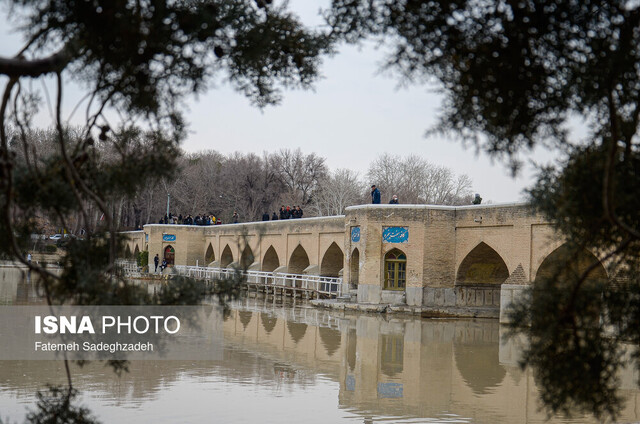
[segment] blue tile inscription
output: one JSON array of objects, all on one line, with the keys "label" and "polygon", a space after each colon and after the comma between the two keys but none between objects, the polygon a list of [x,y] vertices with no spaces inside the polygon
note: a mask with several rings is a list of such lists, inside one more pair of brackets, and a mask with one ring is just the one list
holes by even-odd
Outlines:
[{"label": "blue tile inscription", "polygon": [[351,241],[354,242],[359,242],[360,240],[360,227],[352,227],[351,230]]},{"label": "blue tile inscription", "polygon": [[407,227],[383,227],[382,237],[384,242],[389,243],[404,243],[408,242],[409,235],[409,231]]}]

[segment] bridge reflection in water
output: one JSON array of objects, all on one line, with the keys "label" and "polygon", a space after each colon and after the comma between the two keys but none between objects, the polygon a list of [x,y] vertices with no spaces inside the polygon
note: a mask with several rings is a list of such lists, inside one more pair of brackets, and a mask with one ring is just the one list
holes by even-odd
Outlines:
[{"label": "bridge reflection in water", "polygon": [[[105,422],[155,421],[161,423],[209,421],[214,415],[217,422],[375,422],[379,420],[422,422],[544,423],[547,415],[539,411],[536,382],[529,371],[522,372],[517,365],[519,347],[515,342],[502,340],[502,329],[496,320],[425,320],[377,315],[347,315],[311,308],[285,300],[258,297],[246,299],[236,305],[223,324],[225,341],[224,360],[207,362],[179,361],[131,362],[130,372],[119,379],[101,364],[95,363],[74,371],[76,387],[85,394],[83,402]],[[47,383],[64,383],[62,363],[43,361],[6,361],[0,363],[0,411],[14,421],[23,419],[26,405],[33,405],[35,390]],[[623,378],[622,394],[628,399],[620,422],[639,421],[640,397],[634,382],[637,376],[630,371]],[[4,286],[0,292],[7,304],[8,289],[15,291],[11,304],[33,296],[25,294],[24,282]],[[587,417],[577,417],[573,422],[588,422]]]}]

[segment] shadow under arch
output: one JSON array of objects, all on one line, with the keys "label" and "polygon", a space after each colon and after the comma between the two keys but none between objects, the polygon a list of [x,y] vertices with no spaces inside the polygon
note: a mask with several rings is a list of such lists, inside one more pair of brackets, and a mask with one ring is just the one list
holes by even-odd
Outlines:
[{"label": "shadow under arch", "polygon": [[278,268],[280,265],[279,258],[273,246],[270,246],[267,250],[262,261],[261,267],[262,271],[271,272]]},{"label": "shadow under arch", "polygon": [[325,348],[328,356],[332,356],[340,347],[341,343],[341,335],[340,331],[331,328],[323,327],[319,327],[318,331],[320,336],[321,342]]},{"label": "shadow under arch", "polygon": [[326,251],[322,259],[320,269],[320,275],[327,277],[338,277],[340,272],[344,266],[344,255],[342,249],[338,246],[336,242],[333,242]]},{"label": "shadow under arch", "polygon": [[300,274],[310,265],[310,261],[306,252],[302,245],[298,245],[294,250],[290,258],[289,263],[287,268],[289,273]]},{"label": "shadow under arch", "polygon": [[252,250],[249,245],[246,245],[242,252],[240,259],[240,265],[243,270],[247,270],[253,264],[254,260],[254,255]]},{"label": "shadow under arch", "polygon": [[138,257],[140,252],[138,245],[136,244],[133,254],[134,255],[134,259],[136,259],[136,261]]},{"label": "shadow under arch", "polygon": [[307,324],[302,323],[298,323],[294,321],[287,321],[287,329],[291,337],[296,345],[304,336],[308,327]]},{"label": "shadow under arch", "polygon": [[208,247],[205,254],[205,266],[214,261],[215,261],[215,254],[211,243],[209,243]]},{"label": "shadow under arch", "polygon": [[534,283],[539,283],[544,279],[555,279],[559,281],[570,281],[582,277],[583,273],[590,267],[596,264],[595,268],[590,271],[586,279],[589,282],[604,282],[608,281],[608,276],[606,270],[603,265],[597,257],[586,249],[574,247],[568,243],[564,243],[549,254],[542,262],[536,271]]},{"label": "shadow under arch", "polygon": [[220,260],[220,266],[221,268],[225,268],[229,266],[233,261],[233,255],[229,246],[227,244],[223,250]]},{"label": "shadow under arch", "polygon": [[267,334],[270,334],[274,329],[277,323],[277,318],[274,317],[264,312],[261,312],[260,315],[262,325]]},{"label": "shadow under arch", "polygon": [[477,246],[468,253],[459,266],[455,284],[502,284],[509,276],[509,272],[505,262],[499,254],[492,248],[484,242],[480,242]]}]

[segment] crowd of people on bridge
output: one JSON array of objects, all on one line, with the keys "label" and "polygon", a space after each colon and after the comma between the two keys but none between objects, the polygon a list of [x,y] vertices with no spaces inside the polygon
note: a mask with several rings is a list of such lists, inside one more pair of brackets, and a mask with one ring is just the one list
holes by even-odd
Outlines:
[{"label": "crowd of people on bridge", "polygon": [[194,217],[190,214],[183,217],[182,213],[176,216],[171,213],[167,214],[159,220],[159,224],[193,225],[205,226],[212,225],[218,225],[222,224],[221,218],[217,218],[212,214],[206,215],[208,214],[197,215]]},{"label": "crowd of people on bridge", "polygon": [[286,206],[282,205],[278,213],[274,211],[270,217],[269,213],[265,211],[262,216],[262,221],[277,220],[291,219],[295,219],[302,218],[303,214],[303,211],[300,206]]}]

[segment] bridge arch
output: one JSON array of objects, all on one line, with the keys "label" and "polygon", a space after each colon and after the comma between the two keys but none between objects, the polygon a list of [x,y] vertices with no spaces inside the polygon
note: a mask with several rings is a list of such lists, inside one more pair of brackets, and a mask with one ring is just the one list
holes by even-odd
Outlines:
[{"label": "bridge arch", "polygon": [[536,271],[535,276],[534,283],[539,282],[544,278],[557,278],[561,281],[571,278],[580,277],[588,268],[594,264],[599,264],[588,274],[587,281],[604,281],[608,280],[607,272],[601,261],[592,253],[585,249],[575,250],[568,243],[564,243],[549,254],[542,262]]},{"label": "bridge arch", "polygon": [[483,242],[479,242],[465,257],[459,266],[456,279],[455,284],[502,284],[509,276],[509,272],[506,264],[502,257],[491,247]]},{"label": "bridge arch", "polygon": [[320,269],[320,275],[328,277],[338,277],[340,273],[344,266],[344,255],[342,249],[338,246],[336,242],[333,242],[325,252],[322,259]]},{"label": "bridge arch", "polygon": [[220,266],[221,268],[225,268],[229,266],[234,260],[233,258],[233,254],[229,245],[226,245],[221,255],[220,262]]},{"label": "bridge arch", "polygon": [[134,260],[137,260],[138,256],[139,256],[140,250],[137,244],[136,243],[135,248],[133,253],[134,257],[133,255]]},{"label": "bridge arch", "polygon": [[205,266],[214,261],[215,261],[215,255],[212,243],[209,243],[205,253]]},{"label": "bridge arch", "polygon": [[128,244],[125,246],[124,255],[125,259],[131,259],[132,255],[131,249],[129,245]]},{"label": "bridge arch", "polygon": [[263,258],[261,267],[262,271],[272,272],[280,266],[279,258],[276,251],[272,245],[267,250]]},{"label": "bridge arch", "polygon": [[242,252],[240,259],[240,265],[242,269],[246,270],[250,268],[254,261],[254,255],[252,250],[249,245],[246,245]]},{"label": "bridge arch", "polygon": [[302,245],[298,245],[294,250],[291,255],[287,268],[289,273],[302,274],[305,269],[309,267],[310,263],[308,255]]}]

